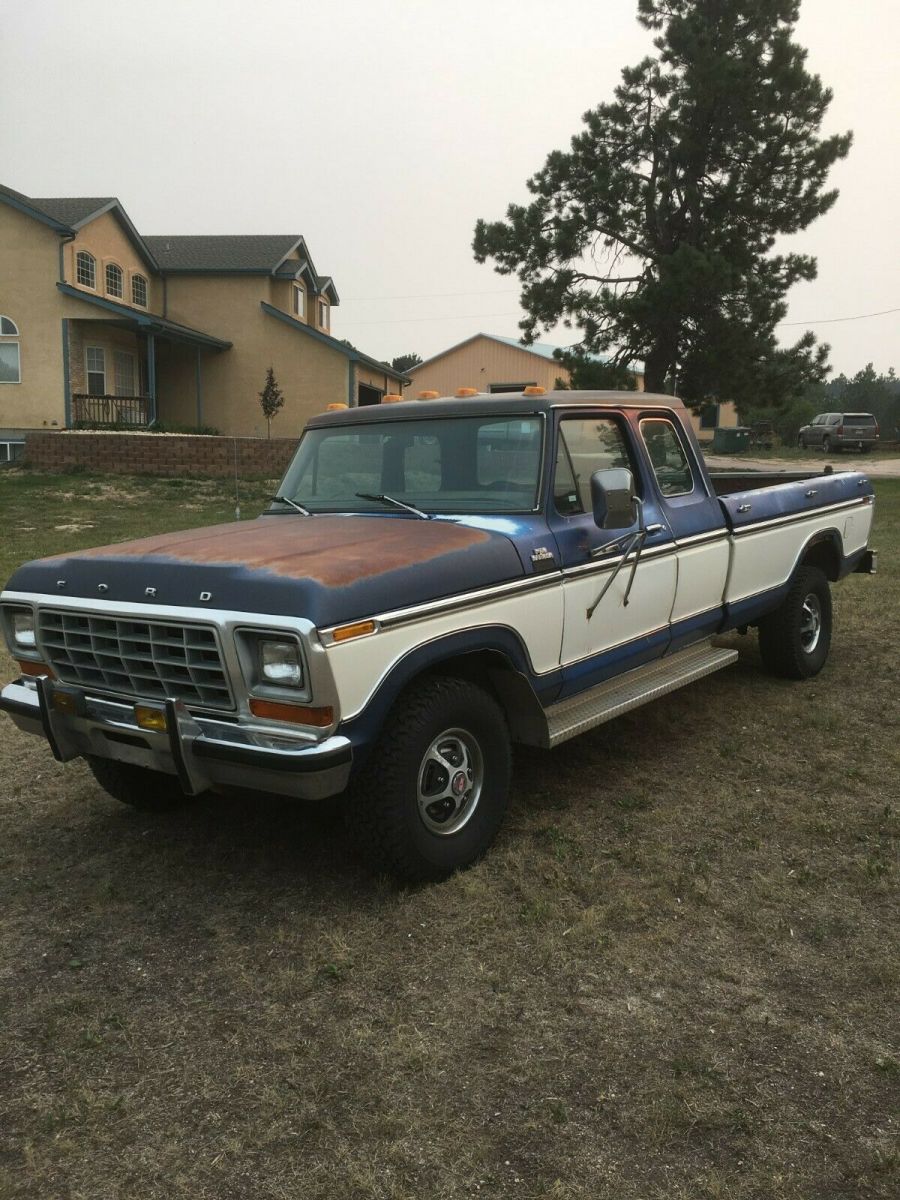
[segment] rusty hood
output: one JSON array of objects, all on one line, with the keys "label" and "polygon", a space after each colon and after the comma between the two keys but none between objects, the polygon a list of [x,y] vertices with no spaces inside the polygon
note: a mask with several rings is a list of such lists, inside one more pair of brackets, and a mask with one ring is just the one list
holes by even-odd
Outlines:
[{"label": "rusty hood", "polygon": [[403,516],[302,516],[286,514],[144,538],[31,562],[20,568],[9,581],[8,589],[64,596],[306,617],[320,627],[512,580],[523,575],[522,563],[512,540],[503,534],[444,520],[425,521]]}]

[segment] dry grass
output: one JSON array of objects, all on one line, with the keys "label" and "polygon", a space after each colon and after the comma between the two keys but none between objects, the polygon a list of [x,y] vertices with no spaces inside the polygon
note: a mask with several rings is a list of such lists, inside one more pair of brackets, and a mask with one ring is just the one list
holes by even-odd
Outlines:
[{"label": "dry grass", "polygon": [[[399,891],[352,860],[332,809],[212,798],[166,820],[151,820],[104,797],[81,764],[56,765],[43,745],[4,722],[0,736],[0,1012],[0,1195],[52,1199],[442,1198],[479,1196],[601,1200],[890,1197],[898,1194],[897,897],[898,752],[896,627],[900,604],[900,483],[879,481],[876,543],[885,557],[877,578],[853,577],[836,589],[836,637],[831,662],[819,679],[796,686],[761,674],[754,637],[735,638],[739,665],[548,754],[519,753],[514,805],[497,847],[479,867],[438,887]],[[123,480],[97,504],[104,481],[0,474],[1,576],[24,557],[228,516],[233,502],[219,484]],[[56,526],[88,522],[95,528],[69,533]]]}]

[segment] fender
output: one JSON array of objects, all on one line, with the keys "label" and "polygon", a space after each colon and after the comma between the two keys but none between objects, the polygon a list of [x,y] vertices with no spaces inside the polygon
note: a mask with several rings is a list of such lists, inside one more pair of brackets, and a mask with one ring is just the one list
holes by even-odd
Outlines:
[{"label": "fender", "polygon": [[723,631],[740,626],[753,624],[780,606],[789,590],[791,582],[799,568],[807,563],[821,567],[830,582],[836,582],[853,571],[865,552],[865,546],[849,555],[844,555],[842,535],[838,529],[832,527],[816,532],[809,536],[798,552],[786,579],[776,587],[726,606],[727,614],[722,626]]},{"label": "fender", "polygon": [[452,664],[463,675],[487,676],[505,711],[516,740],[532,743],[536,728],[542,721],[543,708],[556,698],[562,682],[562,670],[555,670],[539,677],[533,673],[525,647],[517,633],[505,626],[482,626],[445,635],[416,646],[395,663],[379,683],[363,711],[339,726],[339,732],[350,739],[354,749],[354,773],[364,763],[401,691],[416,677]]}]

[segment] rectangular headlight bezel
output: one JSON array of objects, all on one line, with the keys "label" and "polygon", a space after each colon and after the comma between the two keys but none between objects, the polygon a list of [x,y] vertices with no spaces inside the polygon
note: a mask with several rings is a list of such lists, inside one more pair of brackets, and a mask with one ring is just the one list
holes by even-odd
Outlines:
[{"label": "rectangular headlight bezel", "polygon": [[[34,606],[17,603],[15,604],[3,604],[0,608],[0,621],[2,625],[5,642],[10,653],[14,658],[41,661],[41,656],[37,641],[37,616]],[[22,635],[18,630],[20,621],[23,629],[30,631],[30,637],[20,641]]]},{"label": "rectangular headlight bezel", "polygon": [[[311,698],[308,667],[302,639],[293,631],[287,630],[241,627],[235,630],[235,642],[244,682],[249,695],[265,698],[279,699],[307,700]],[[289,646],[293,648],[300,675],[299,680],[267,678],[264,667],[263,645],[274,646]]]}]

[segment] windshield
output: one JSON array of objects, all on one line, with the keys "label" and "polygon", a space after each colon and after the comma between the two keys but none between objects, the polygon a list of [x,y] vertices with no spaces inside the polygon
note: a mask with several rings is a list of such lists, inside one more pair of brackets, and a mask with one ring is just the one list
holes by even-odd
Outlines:
[{"label": "windshield", "polygon": [[388,496],[427,513],[472,513],[532,511],[538,504],[543,425],[539,416],[506,417],[486,415],[428,420],[402,420],[306,430],[278,493],[312,512],[386,512],[391,507],[378,497]]}]

